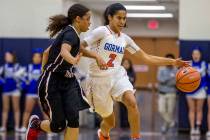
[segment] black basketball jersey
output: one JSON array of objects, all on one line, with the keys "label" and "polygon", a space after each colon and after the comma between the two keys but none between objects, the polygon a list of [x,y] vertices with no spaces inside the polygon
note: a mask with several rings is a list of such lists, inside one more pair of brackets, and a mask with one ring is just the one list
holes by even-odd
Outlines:
[{"label": "black basketball jersey", "polygon": [[80,46],[80,40],[78,34],[75,29],[71,26],[67,26],[60,32],[53,43],[52,44],[49,53],[48,61],[44,68],[46,71],[57,72],[61,72],[65,73],[65,72],[70,70],[71,71],[73,65],[65,61],[61,55],[60,56],[61,46],[64,42],[65,43],[69,44],[72,47],[70,52],[73,57],[74,55],[74,57],[78,54]]}]

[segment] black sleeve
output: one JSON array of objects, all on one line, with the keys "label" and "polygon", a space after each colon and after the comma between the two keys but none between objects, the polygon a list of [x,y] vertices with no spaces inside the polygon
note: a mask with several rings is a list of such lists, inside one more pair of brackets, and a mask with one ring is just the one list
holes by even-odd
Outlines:
[{"label": "black sleeve", "polygon": [[70,44],[68,45],[74,46],[77,42],[77,36],[73,33],[69,31],[68,31],[64,33],[63,38],[62,44],[65,43]]}]

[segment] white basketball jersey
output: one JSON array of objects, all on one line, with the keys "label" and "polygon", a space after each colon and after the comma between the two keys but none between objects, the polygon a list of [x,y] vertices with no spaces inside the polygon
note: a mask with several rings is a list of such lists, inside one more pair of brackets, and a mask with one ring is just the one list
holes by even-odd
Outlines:
[{"label": "white basketball jersey", "polygon": [[132,39],[125,34],[123,33],[117,34],[110,30],[109,26],[101,26],[97,28],[96,28],[90,35],[84,39],[91,48],[91,50],[95,51],[102,57],[105,62],[107,62],[108,68],[108,70],[100,70],[95,60],[90,63],[89,72],[93,75],[104,76],[110,74],[112,74],[121,68],[121,64],[124,54],[125,49],[128,49],[131,53],[135,53],[137,51],[141,49],[136,45]]}]

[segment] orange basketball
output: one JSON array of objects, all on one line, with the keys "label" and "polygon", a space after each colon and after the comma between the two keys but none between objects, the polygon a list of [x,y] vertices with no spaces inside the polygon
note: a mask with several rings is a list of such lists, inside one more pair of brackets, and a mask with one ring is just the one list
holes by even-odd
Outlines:
[{"label": "orange basketball", "polygon": [[201,81],[201,76],[200,74],[195,68],[191,67],[184,67],[182,68],[181,68],[177,71],[176,76],[176,86],[180,91],[185,92],[192,92],[196,90],[199,86]]}]

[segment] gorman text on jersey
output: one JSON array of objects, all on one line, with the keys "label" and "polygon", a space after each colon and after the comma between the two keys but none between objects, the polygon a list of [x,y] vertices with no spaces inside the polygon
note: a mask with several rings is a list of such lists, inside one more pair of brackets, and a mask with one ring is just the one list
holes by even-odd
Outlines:
[{"label": "gorman text on jersey", "polygon": [[108,51],[112,51],[118,53],[124,54],[124,48],[120,46],[114,45],[115,44],[106,43],[104,47],[104,49]]}]

